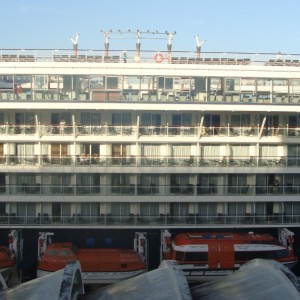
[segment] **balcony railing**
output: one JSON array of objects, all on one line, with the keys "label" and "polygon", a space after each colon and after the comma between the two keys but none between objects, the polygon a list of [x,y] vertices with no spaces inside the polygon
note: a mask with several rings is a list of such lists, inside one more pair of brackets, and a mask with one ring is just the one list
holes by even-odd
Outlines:
[{"label": "balcony railing", "polygon": [[19,184],[0,185],[0,194],[17,196],[22,195],[37,195],[47,196],[72,195],[87,196],[92,195],[115,196],[127,195],[132,196],[186,196],[190,197],[195,196],[258,196],[296,196],[300,194],[300,185],[288,183],[284,185],[279,184],[261,185],[221,185],[211,184],[207,185],[187,183],[188,184],[168,185],[148,184],[150,185],[136,184],[102,185],[98,185],[70,184],[66,186],[64,185],[19,183]]},{"label": "balcony railing", "polygon": [[138,137],[148,137],[153,136],[172,137],[176,136],[181,137],[195,137],[199,138],[206,137],[259,137],[261,132],[261,137],[284,137],[295,138],[300,137],[300,127],[292,127],[288,126],[284,127],[270,127],[262,128],[259,126],[203,126],[182,126],[166,125],[146,126],[124,125],[115,126],[111,125],[75,125],[43,124],[38,126],[32,125],[24,125],[2,124],[0,127],[0,135],[28,135],[51,136],[55,135],[59,136],[131,136],[135,137],[138,131]]},{"label": "balcony railing", "polygon": [[176,215],[163,214],[155,215],[148,215],[131,214],[123,216],[117,215],[113,215],[110,213],[98,215],[81,215],[81,213],[69,215],[53,215],[46,213],[35,215],[22,215],[20,216],[15,213],[8,213],[0,215],[0,225],[20,225],[43,226],[49,226],[53,227],[60,226],[113,226],[159,226],[184,226],[229,225],[238,225],[242,226],[257,225],[261,226],[284,225],[298,225],[300,221],[300,215],[298,214],[289,215],[284,213],[275,213],[270,215],[266,214],[255,214],[249,213],[233,215],[218,214],[216,215],[198,215],[200,214]]},{"label": "balcony railing", "polygon": [[256,167],[269,167],[277,168],[296,167],[300,166],[300,157],[296,156],[226,156],[217,157],[215,156],[183,156],[179,157],[169,156],[113,156],[107,155],[107,156],[95,154],[90,155],[84,154],[62,156],[52,155],[4,155],[0,156],[0,165],[11,166],[20,165],[24,166],[29,165],[35,165],[49,167],[64,167],[68,166],[85,167],[124,167],[183,167],[207,168],[216,167],[236,167],[234,168],[245,167],[253,168]]}]

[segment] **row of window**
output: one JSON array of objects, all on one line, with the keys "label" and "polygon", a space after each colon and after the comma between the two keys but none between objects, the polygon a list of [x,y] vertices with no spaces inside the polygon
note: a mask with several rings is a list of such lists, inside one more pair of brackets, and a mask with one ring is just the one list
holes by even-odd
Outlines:
[{"label": "row of window", "polygon": [[120,174],[94,173],[84,174],[57,173],[41,174],[10,174],[0,173],[0,192],[13,195],[23,193],[27,194],[52,195],[58,194],[95,195],[181,195],[268,195],[272,194],[277,195],[284,194],[299,195],[300,191],[300,174],[222,174],[134,174],[130,173]]},{"label": "row of window", "polygon": [[300,115],[293,113],[286,114],[268,113],[221,113],[212,113],[208,112],[201,114],[198,112],[172,112],[168,113],[142,112],[138,113],[126,112],[105,112],[93,111],[95,112],[84,111],[77,114],[73,114],[67,111],[61,112],[44,113],[30,112],[25,112],[7,113],[0,110],[0,125],[8,125],[12,126],[23,125],[36,125],[41,124],[40,126],[50,125],[55,126],[63,125],[72,128],[74,122],[77,126],[87,126],[137,126],[138,122],[141,128],[147,129],[147,126],[169,126],[174,127],[178,126],[187,127],[200,127],[200,122],[202,127],[207,128],[213,127],[217,129],[236,128],[249,128],[260,129],[261,127],[277,129],[284,128],[292,128],[300,127]]},{"label": "row of window", "polygon": [[[238,263],[238,262],[243,263],[249,260],[260,258],[261,259],[278,259],[286,257],[288,257],[289,254],[287,249],[282,249],[280,250],[258,251],[235,251],[234,255],[235,257],[235,262]],[[184,262],[197,262],[208,263],[208,252],[186,252],[176,251],[176,260]]]},{"label": "row of window", "polygon": [[[270,100],[271,95],[274,102],[295,102],[299,101],[300,89],[300,79],[243,78],[207,77],[183,77],[133,76],[79,75],[0,75],[0,98],[3,100],[29,100],[33,99],[40,100],[127,100],[137,101],[135,100],[186,101],[214,101],[218,99],[209,96],[218,96],[222,95],[229,96],[220,101],[249,101],[258,102],[261,100]],[[106,91],[109,93],[102,93]]]},{"label": "row of window", "polygon": [[110,144],[98,143],[79,143],[74,145],[74,143],[43,143],[39,144],[33,143],[0,143],[0,164],[36,164],[45,165],[49,164],[64,165],[131,165],[133,166],[142,165],[173,166],[171,165],[204,166],[229,166],[233,165],[248,166],[276,166],[280,167],[289,166],[299,166],[300,144],[277,145],[271,144],[219,144],[201,143],[200,145],[188,143],[186,144],[175,143],[169,144],[149,144],[145,142],[138,145],[131,143],[114,143]]},{"label": "row of window", "polygon": [[188,224],[192,225],[203,224],[266,224],[274,223],[278,224],[293,223],[298,224],[300,219],[300,204],[297,202],[267,203],[263,202],[247,203],[234,202],[230,203],[202,202],[197,203],[193,202],[168,203],[162,202],[144,202],[138,203],[130,202],[80,202],[76,203],[68,202],[23,202],[0,202],[0,223],[5,223],[12,224],[16,223],[33,224],[53,224],[53,222],[57,222],[61,224],[84,224],[89,225],[93,224],[98,225],[104,224],[109,225],[144,225],[151,224],[155,225],[170,224]]},{"label": "row of window", "polygon": [[36,90],[43,89],[78,89],[85,92],[88,89],[106,89],[110,90],[115,89],[119,90],[123,89],[128,90],[155,90],[159,89],[164,90],[176,90],[180,91],[185,90],[210,91],[218,90],[242,92],[265,91],[270,89],[275,92],[285,92],[300,93],[300,78],[296,79],[246,78],[207,77],[193,76],[194,77],[186,76],[183,77],[175,76],[162,77],[158,76],[127,76],[99,75],[10,75],[0,75],[0,89],[17,89],[19,84],[24,88]]}]

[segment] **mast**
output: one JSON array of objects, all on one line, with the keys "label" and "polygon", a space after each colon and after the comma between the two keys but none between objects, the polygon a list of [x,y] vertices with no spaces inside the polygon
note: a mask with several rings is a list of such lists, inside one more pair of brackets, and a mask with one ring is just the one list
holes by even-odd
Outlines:
[{"label": "mast", "polygon": [[140,38],[140,32],[141,31],[137,30],[136,37],[137,41],[136,42],[136,59],[139,63],[140,59],[140,51],[141,47]]},{"label": "mast", "polygon": [[[167,43],[168,57],[168,62],[170,65],[171,61],[171,59],[172,53],[171,55],[172,47],[172,43],[173,35],[174,33],[168,32],[166,32],[168,38],[166,39],[168,39]],[[176,31],[175,33],[176,34]]]},{"label": "mast", "polygon": [[196,51],[197,54],[196,59],[197,57],[197,61],[199,61],[201,56],[201,48],[205,40],[200,41],[199,38],[199,36],[197,35],[195,36],[196,42],[196,49],[197,53]]},{"label": "mast", "polygon": [[79,33],[77,33],[76,32],[75,37],[73,40],[71,37],[71,41],[73,45],[73,52],[75,56],[77,56],[78,46]]},{"label": "mast", "polygon": [[113,30],[107,31],[105,31],[101,30],[102,34],[103,32],[104,40],[104,57],[105,57],[109,56],[109,36],[112,31]]}]

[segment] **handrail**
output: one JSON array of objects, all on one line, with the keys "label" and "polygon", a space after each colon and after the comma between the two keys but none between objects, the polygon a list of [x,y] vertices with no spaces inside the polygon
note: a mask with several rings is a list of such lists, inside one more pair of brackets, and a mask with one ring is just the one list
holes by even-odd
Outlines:
[{"label": "handrail", "polygon": [[66,167],[70,166],[85,167],[114,167],[118,166],[137,167],[143,166],[144,167],[187,167],[191,168],[230,167],[247,167],[251,168],[258,167],[272,167],[276,168],[293,167],[300,165],[300,158],[297,156],[239,156],[226,155],[222,156],[193,155],[183,156],[174,156],[128,155],[119,156],[103,155],[97,153],[89,154],[81,153],[73,155],[54,155],[50,154],[37,155],[33,154],[29,155],[2,155],[0,158],[0,164],[8,166],[23,165],[37,165],[47,167]]},{"label": "handrail", "polygon": [[53,196],[66,195],[66,196],[79,195],[83,196],[96,195],[115,196],[117,195],[140,196],[144,197],[153,195],[168,196],[215,196],[215,197],[236,195],[245,196],[279,196],[284,195],[295,196],[299,196],[300,192],[300,186],[295,184],[288,183],[284,185],[277,183],[262,185],[253,185],[249,184],[241,185],[225,185],[209,184],[207,185],[199,183],[198,184],[186,183],[175,185],[167,185],[151,184],[147,185],[127,183],[128,184],[110,185],[94,185],[76,184],[62,185],[31,183],[9,184],[0,186],[0,195],[12,195],[16,196],[21,195],[49,195]]},{"label": "handrail", "polygon": [[186,215],[172,215],[168,214],[146,215],[133,214],[123,215],[114,215],[110,213],[106,213],[98,215],[82,215],[79,213],[75,214],[53,215],[46,213],[34,215],[18,215],[15,213],[7,213],[0,215],[0,225],[18,225],[22,224],[32,226],[49,226],[53,227],[66,226],[83,226],[81,227],[90,226],[111,226],[111,227],[123,225],[124,226],[149,226],[153,227],[157,226],[161,227],[161,225],[176,226],[180,225],[185,226],[195,226],[216,225],[218,226],[225,225],[229,226],[233,224],[247,227],[249,224],[262,226],[265,225],[284,225],[289,224],[299,226],[300,215],[298,214],[274,213],[270,214],[242,213],[234,215],[221,214],[213,215],[202,215],[198,213],[190,213]]},{"label": "handrail", "polygon": [[[196,51],[173,51],[171,55],[173,61],[169,59],[168,51],[164,50],[141,50],[138,57],[135,50],[126,50],[127,54],[126,63],[155,63],[154,58],[155,53],[159,52],[163,54],[164,58],[160,64],[178,63],[183,64],[196,64],[200,63],[207,64],[241,65],[256,64],[271,66],[299,66],[300,54],[272,53],[231,52],[201,52],[201,59]],[[70,62],[113,63],[124,63],[123,58],[123,54],[124,50],[109,50],[109,56],[105,50],[95,50],[79,49],[75,55],[72,49],[0,49],[0,62],[43,62],[47,61],[56,62]]]},{"label": "handrail", "polygon": [[53,124],[41,124],[37,126],[33,124],[0,124],[0,135],[32,135],[37,134],[40,136],[48,136],[57,135],[66,136],[70,135],[81,136],[85,136],[89,135],[93,136],[97,135],[106,136],[135,136],[138,131],[138,137],[161,136],[184,136],[201,138],[213,136],[214,137],[222,137],[226,136],[231,137],[236,137],[240,136],[247,137],[258,137],[261,131],[261,137],[286,136],[290,138],[296,138],[300,136],[300,127],[292,126],[274,126],[262,127],[262,125],[234,126],[229,125],[209,126],[201,126],[201,132],[198,125],[178,126],[165,124],[157,125],[138,125],[109,125],[105,124],[93,125],[84,125],[80,124],[76,125],[68,124],[69,125]]}]

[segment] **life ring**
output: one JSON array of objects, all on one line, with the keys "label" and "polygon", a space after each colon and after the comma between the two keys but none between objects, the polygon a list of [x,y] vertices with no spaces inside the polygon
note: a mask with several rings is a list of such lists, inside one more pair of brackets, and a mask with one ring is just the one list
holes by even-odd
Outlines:
[{"label": "life ring", "polygon": [[164,58],[163,54],[161,52],[157,52],[155,53],[153,58],[155,62],[159,63],[163,62]]}]

